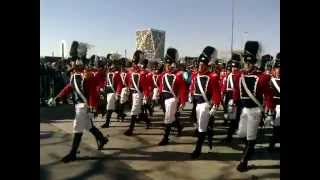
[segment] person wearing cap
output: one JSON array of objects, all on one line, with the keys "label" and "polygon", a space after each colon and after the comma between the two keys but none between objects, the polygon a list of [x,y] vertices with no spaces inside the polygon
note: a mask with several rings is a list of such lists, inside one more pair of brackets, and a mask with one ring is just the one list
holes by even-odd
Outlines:
[{"label": "person wearing cap", "polygon": [[61,159],[65,163],[76,160],[76,156],[81,140],[84,130],[89,130],[89,132],[93,134],[96,140],[97,144],[99,150],[103,149],[103,146],[108,142],[108,138],[103,136],[103,135],[94,125],[90,118],[90,115],[88,110],[89,104],[88,100],[91,93],[91,89],[89,85],[89,80],[83,72],[83,66],[82,62],[78,60],[75,66],[74,73],[71,78],[70,83],[64,87],[64,88],[50,103],[54,104],[58,102],[67,97],[72,92],[75,96],[75,119],[73,125],[73,134],[74,132],[73,138],[72,147],[70,151],[66,156]]},{"label": "person wearing cap", "polygon": [[234,102],[234,99],[238,99],[237,95],[238,95],[235,90],[235,87],[239,84],[239,80],[241,76],[240,65],[241,58],[239,54],[233,54],[230,62],[231,72],[226,78],[226,82],[224,88],[226,93],[225,94],[225,107],[226,111],[225,118],[226,119],[230,121],[229,127],[227,133],[227,138],[223,140],[224,142],[229,143],[232,141],[233,135],[237,129],[239,124],[241,109],[240,102],[238,101]]},{"label": "person wearing cap", "polygon": [[110,67],[106,74],[104,85],[104,88],[100,90],[104,91],[107,96],[106,113],[106,122],[100,127],[103,128],[109,128],[112,114],[116,109],[116,102],[119,98],[120,100],[120,94],[123,87],[123,85],[121,81],[120,73],[117,68],[117,64],[116,60],[111,60],[113,61],[109,61],[110,65]]},{"label": "person wearing cap", "polygon": [[161,73],[159,67],[159,63],[157,61],[153,61],[152,63],[151,61],[151,71],[148,75],[152,80],[152,84],[150,88],[151,92],[152,90],[151,107],[153,113],[154,106],[158,103],[160,97],[159,96],[159,76]]},{"label": "person wearing cap", "polygon": [[224,113],[224,125],[227,125],[228,120],[227,115],[227,93],[226,89],[227,85],[226,86],[227,82],[227,78],[228,76],[231,72],[231,67],[232,69],[231,64],[232,64],[231,61],[233,60],[229,60],[226,65],[226,77],[225,75],[221,82],[221,90],[222,102]]},{"label": "person wearing cap", "polygon": [[[123,133],[127,136],[132,136],[136,121],[138,120],[138,115],[140,120],[141,119],[142,107],[143,104],[146,104],[151,93],[150,94],[150,89],[151,83],[148,79],[146,75],[147,75],[141,68],[144,58],[144,53],[140,50],[136,50],[133,56],[132,65],[132,66],[125,79],[126,83],[130,89],[130,90],[132,97],[131,119],[129,129]],[[146,122],[147,128],[150,124],[150,122]]]},{"label": "person wearing cap", "polygon": [[264,73],[268,75],[271,75],[271,71],[272,67],[271,60],[272,62],[273,58],[270,54],[265,54],[267,55],[263,55],[261,58],[260,66],[259,70]]},{"label": "person wearing cap", "polygon": [[175,126],[178,130],[178,134],[181,134],[182,128],[180,121],[176,121],[176,112],[178,111],[177,107],[182,110],[187,100],[187,89],[186,84],[181,73],[178,73],[176,69],[175,70],[176,65],[175,64],[178,59],[178,51],[174,48],[168,48],[164,59],[165,63],[164,67],[164,71],[159,77],[159,88],[162,99],[164,104],[164,108],[165,114],[164,116],[165,132],[162,139],[158,144],[160,146],[169,144],[169,137],[172,126]]},{"label": "person wearing cap", "polygon": [[[148,114],[147,112],[148,110],[151,117],[153,114],[153,113],[150,102],[151,100],[151,98],[148,98],[146,102],[142,104],[142,111],[140,116],[143,120],[143,121],[147,122],[147,126],[145,127],[149,128],[151,124],[149,123],[151,122],[148,116]],[[147,59],[142,60],[141,71],[144,75],[145,74],[147,81],[150,82],[150,87],[149,91],[152,92],[152,88],[151,90],[152,84],[152,73],[148,68],[147,70],[148,63],[149,65],[149,60]]]},{"label": "person wearing cap", "polygon": [[206,134],[208,134],[208,139],[210,139],[213,134],[212,123],[209,127],[209,121],[210,117],[214,115],[214,112],[219,105],[221,101],[221,94],[219,80],[218,76],[216,73],[208,71],[208,66],[209,62],[213,61],[216,57],[217,52],[215,48],[210,46],[206,46],[198,59],[199,63],[199,67],[197,72],[192,78],[190,89],[190,92],[193,97],[196,104],[196,108],[197,128],[199,133],[197,142],[194,150],[191,155],[192,158],[197,158],[200,156],[202,147]]},{"label": "person wearing cap", "polygon": [[248,161],[253,155],[256,142],[257,134],[258,129],[261,122],[264,110],[263,108],[263,104],[267,104],[266,109],[271,108],[269,107],[270,95],[270,86],[269,88],[270,77],[261,72],[259,72],[255,66],[257,62],[257,57],[260,47],[259,43],[256,41],[247,41],[245,45],[244,60],[245,64],[244,71],[242,71],[241,76],[239,82],[234,84],[234,90],[233,90],[236,94],[233,98],[233,104],[236,105],[236,103],[240,102],[242,107],[239,124],[239,128],[237,133],[239,137],[243,139],[246,143],[241,160],[237,167],[237,171],[243,172],[248,170]]},{"label": "person wearing cap", "polygon": [[271,152],[275,149],[274,148],[275,144],[279,142],[280,144],[280,52],[279,52],[276,57],[275,63],[273,64],[272,75],[270,83],[270,86],[272,95],[272,100],[270,105],[271,109],[268,113],[267,116],[272,116],[271,121],[273,128],[272,136],[269,144],[268,151]]},{"label": "person wearing cap", "polygon": [[126,115],[124,112],[124,106],[127,101],[128,103],[130,91],[127,85],[125,80],[128,72],[126,68],[126,64],[127,60],[126,58],[121,58],[120,61],[120,73],[121,81],[123,85],[120,95],[119,104],[119,119],[120,117],[123,122]]}]

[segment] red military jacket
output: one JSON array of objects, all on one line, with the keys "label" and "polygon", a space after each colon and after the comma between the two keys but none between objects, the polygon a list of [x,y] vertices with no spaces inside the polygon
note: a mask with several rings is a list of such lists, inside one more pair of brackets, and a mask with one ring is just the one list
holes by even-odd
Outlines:
[{"label": "red military jacket", "polygon": [[104,81],[104,86],[105,88],[109,88],[112,89],[112,93],[114,89],[114,92],[118,95],[120,95],[121,91],[124,86],[122,82],[121,76],[120,75],[120,71],[109,71],[106,75]]},{"label": "red military jacket", "polygon": [[221,84],[221,94],[225,93],[227,90],[227,79],[229,75],[230,74],[232,73],[227,73],[227,75],[222,79]]},{"label": "red military jacket", "polygon": [[[90,76],[88,76],[85,78],[83,77],[85,77],[83,73],[80,73],[76,72],[78,73],[73,73],[72,77],[74,75],[78,77],[80,76],[81,78],[80,80],[83,82],[81,87],[80,83],[78,83],[78,86],[81,90],[82,88],[81,92],[85,97],[87,102],[87,105],[90,106],[90,101],[89,99],[92,88],[91,87],[91,80],[92,80]],[[76,91],[73,84],[75,78],[71,77],[71,81],[63,88],[57,96],[63,99],[67,98],[71,92]],[[83,102],[81,98],[79,98],[80,102]]]},{"label": "red military jacket", "polygon": [[270,100],[266,102],[266,106],[270,108],[268,109],[274,110],[276,106],[276,105],[280,104],[280,77],[277,77],[273,75],[272,77],[271,75],[270,84],[270,98],[269,98]]},{"label": "red military jacket", "polygon": [[[234,71],[236,72],[232,72],[227,75],[229,76],[226,76],[225,81],[223,85],[224,92],[225,91],[232,91],[232,99],[239,99],[239,95],[236,89],[237,86],[238,88],[240,78],[241,76],[241,71]],[[233,82],[231,84],[231,80]],[[233,83],[233,86],[232,88],[232,84]]]},{"label": "red military jacket", "polygon": [[258,100],[261,99],[263,100],[263,104],[265,104],[268,110],[270,108],[271,100],[272,102],[271,90],[269,86],[270,80],[270,76],[260,72],[254,70],[250,72],[246,71],[242,71],[238,80],[234,83],[234,87],[233,98],[234,102],[243,101],[245,101],[249,99],[248,95],[247,94],[244,90],[244,88],[241,82],[242,75],[250,91]]},{"label": "red military jacket", "polygon": [[140,69],[139,67],[134,67],[136,68],[131,68],[127,73],[125,81],[127,85],[130,89],[135,90],[135,88],[133,84],[133,78],[136,78],[136,84],[139,90],[139,91],[143,93],[145,97],[149,97],[151,95],[150,88],[151,84],[151,80],[147,77],[148,72],[145,70]]},{"label": "red military jacket", "polygon": [[166,87],[165,76],[166,78],[166,75],[169,80],[168,76],[172,77],[173,78],[172,82],[169,82],[172,89],[174,93],[179,99],[179,103],[184,105],[187,100],[187,89],[186,82],[185,82],[181,73],[176,71],[171,71],[173,72],[165,72],[161,73],[158,80],[159,80],[159,91],[160,93],[167,92],[171,93],[170,92]]},{"label": "red military jacket", "polygon": [[[206,94],[210,94],[210,97],[207,97],[209,101],[211,100],[213,104],[218,105],[220,104],[221,100],[221,92],[218,75],[214,72],[207,72],[205,73],[196,73],[192,74],[192,78],[190,87],[190,91],[191,95],[195,96],[196,95],[202,96],[202,95],[199,89],[199,85],[197,81],[197,77],[199,76],[201,81],[201,79],[205,80],[201,82],[201,86]],[[204,82],[204,84],[202,84],[202,82]]]}]

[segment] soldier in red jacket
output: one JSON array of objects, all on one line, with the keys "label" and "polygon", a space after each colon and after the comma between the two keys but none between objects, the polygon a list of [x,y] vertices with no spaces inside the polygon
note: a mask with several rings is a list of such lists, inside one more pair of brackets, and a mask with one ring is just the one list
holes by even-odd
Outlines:
[{"label": "soldier in red jacket", "polygon": [[238,94],[233,99],[234,103],[238,103],[240,101],[242,108],[239,125],[238,134],[239,138],[244,138],[246,142],[246,146],[244,150],[243,155],[238,166],[237,165],[237,170],[241,172],[248,170],[248,161],[251,157],[254,152],[258,128],[264,111],[262,104],[267,104],[267,109],[270,99],[270,87],[269,89],[270,76],[269,76],[257,71],[257,68],[254,67],[257,61],[257,56],[259,49],[259,43],[256,41],[247,41],[245,45],[244,60],[245,64],[245,68],[240,77],[239,83],[234,84],[234,92]]},{"label": "soldier in red jacket", "polygon": [[273,131],[270,143],[268,149],[269,152],[272,152],[276,143],[280,142],[280,53],[278,53],[274,64],[273,66],[273,70],[271,79],[270,83],[272,102],[267,106],[271,107],[270,112],[267,114],[273,117],[272,118]]},{"label": "soldier in red jacket", "polygon": [[120,61],[120,72],[121,82],[123,85],[120,95],[119,106],[119,119],[120,117],[122,122],[123,121],[126,115],[124,112],[124,106],[127,101],[128,103],[130,92],[130,91],[127,85],[125,79],[126,81],[126,77],[128,73],[128,72],[126,68],[126,64],[127,60],[126,58],[121,58]]},{"label": "soldier in red jacket", "polygon": [[159,96],[159,75],[160,77],[159,63],[156,61],[155,61],[151,63],[151,71],[148,75],[151,80],[152,80],[152,84],[150,88],[152,89],[150,89],[152,92],[151,105],[152,113],[154,108],[154,107],[158,102],[160,97]]},{"label": "soldier in red jacket", "polygon": [[110,124],[110,121],[112,114],[116,109],[116,102],[119,98],[120,100],[120,94],[123,87],[123,85],[121,81],[120,73],[117,68],[116,65],[117,62],[113,61],[109,62],[112,64],[110,69],[107,71],[103,90],[107,95],[107,100],[106,111],[107,109],[106,116],[106,123],[101,126],[101,128],[108,128]]},{"label": "soldier in red jacket", "polygon": [[61,160],[66,163],[72,161],[76,160],[76,156],[77,150],[80,144],[83,132],[83,130],[87,129],[93,134],[96,139],[98,147],[98,150],[101,150],[106,143],[108,142],[108,138],[103,136],[103,135],[93,124],[90,118],[89,105],[89,97],[92,92],[92,88],[90,87],[91,79],[87,75],[83,73],[83,67],[81,62],[77,61],[75,69],[75,73],[72,76],[69,84],[65,86],[63,90],[58,94],[54,101],[57,102],[67,97],[70,93],[74,93],[75,97],[75,113],[76,111],[73,127],[73,131],[74,133],[72,147],[70,153]]},{"label": "soldier in red jacket", "polygon": [[241,57],[237,54],[233,54],[232,57],[230,64],[231,66],[231,72],[226,78],[225,90],[226,90],[225,96],[226,116],[225,118],[229,120],[230,121],[230,125],[227,134],[227,138],[223,140],[225,141],[223,142],[229,143],[232,141],[232,137],[236,130],[237,130],[240,119],[241,108],[240,101],[236,101],[233,99],[239,99],[238,97],[237,90],[234,88],[238,86],[240,77],[241,77],[240,66]]},{"label": "soldier in red jacket", "polygon": [[198,136],[198,140],[196,144],[195,150],[191,154],[192,158],[197,158],[200,156],[203,142],[207,133],[208,126],[210,117],[219,105],[221,100],[221,94],[218,76],[216,73],[208,71],[208,63],[214,59],[216,55],[216,49],[210,46],[207,46],[198,58],[199,64],[198,72],[192,78],[190,89],[190,92],[196,104],[196,113],[197,123],[198,127],[197,128],[199,133]]},{"label": "soldier in red jacket", "polygon": [[[143,72],[138,64],[140,63],[141,66],[143,59],[144,61],[144,55],[142,51],[138,50],[134,53],[133,59],[132,66],[131,70],[127,73],[126,79],[126,83],[129,88],[132,95],[132,103],[131,116],[131,120],[129,128],[124,134],[128,136],[132,136],[135,125],[136,120],[137,122],[137,116],[142,114],[142,105],[146,103],[151,93],[150,94],[150,89],[151,83],[148,79],[144,70]],[[149,126],[150,122],[147,122],[147,126]]]},{"label": "soldier in red jacket", "polygon": [[185,105],[186,100],[187,102],[187,90],[186,83],[183,79],[182,73],[178,73],[173,69],[178,58],[178,51],[174,48],[168,48],[165,58],[165,71],[160,75],[159,84],[160,92],[164,102],[165,115],[164,119],[165,129],[165,133],[162,139],[159,143],[159,145],[167,145],[169,141],[169,137],[172,125],[175,125],[180,132],[182,128],[179,122],[180,121],[176,121],[176,115],[178,105],[181,110]]},{"label": "soldier in red jacket", "polygon": [[223,105],[224,115],[224,125],[227,125],[228,121],[227,110],[228,97],[227,90],[227,78],[231,72],[232,70],[231,64],[231,60],[229,60],[226,65],[226,76],[222,79],[221,84],[221,93]]}]

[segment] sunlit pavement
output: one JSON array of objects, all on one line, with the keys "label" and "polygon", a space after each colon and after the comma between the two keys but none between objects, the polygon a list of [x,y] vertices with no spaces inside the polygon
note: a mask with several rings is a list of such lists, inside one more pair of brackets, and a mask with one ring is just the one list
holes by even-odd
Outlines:
[{"label": "sunlit pavement", "polygon": [[271,154],[266,149],[268,140],[270,133],[270,129],[260,129],[258,142],[255,155],[249,163],[254,168],[244,173],[239,173],[236,168],[241,156],[243,146],[236,138],[231,145],[222,144],[220,140],[226,136],[226,129],[221,118],[222,112],[218,113],[215,123],[214,147],[211,151],[205,141],[203,148],[203,152],[199,159],[193,161],[190,157],[190,154],[193,150],[197,139],[192,136],[194,128],[189,116],[191,106],[187,104],[186,111],[182,112],[181,117],[184,127],[182,137],[177,137],[175,130],[170,137],[170,144],[166,146],[158,146],[157,143],[161,140],[163,132],[162,121],[162,112],[159,108],[155,108],[155,112],[153,117],[151,117],[152,125],[150,129],[145,129],[145,123],[141,122],[137,124],[133,136],[129,137],[123,135],[129,124],[129,116],[124,122],[120,122],[116,119],[116,115],[114,112],[110,128],[104,129],[99,128],[105,121],[99,116],[94,123],[105,135],[110,135],[109,142],[102,151],[98,151],[95,139],[88,131],[84,133],[80,147],[79,160],[66,164],[59,162],[62,157],[68,153],[71,147],[72,134],[73,108],[71,105],[61,105],[54,108],[40,108],[40,173],[41,179],[134,179],[185,180],[189,179],[200,180],[204,179],[217,180],[227,179],[229,180],[262,179],[280,179],[280,153],[277,151]]}]

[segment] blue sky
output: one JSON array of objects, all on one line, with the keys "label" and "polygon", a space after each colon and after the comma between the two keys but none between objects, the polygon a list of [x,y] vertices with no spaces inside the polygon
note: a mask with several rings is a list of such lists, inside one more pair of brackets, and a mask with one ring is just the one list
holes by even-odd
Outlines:
[{"label": "blue sky", "polygon": [[[224,56],[230,51],[231,35],[231,8],[232,0],[116,0],[40,0],[40,56],[51,55],[53,50],[56,57],[61,55],[60,44],[61,40],[65,40],[67,44],[66,54],[68,54],[71,42],[75,40],[86,42],[95,46],[94,48],[89,51],[89,55],[93,54],[104,55],[111,52],[117,52],[124,55],[124,49],[127,49],[127,56],[130,58],[135,50],[135,31],[149,28],[153,28],[166,31],[166,39],[165,48],[170,47],[178,48],[180,56],[198,56],[205,46],[210,45],[218,49],[218,56]],[[257,40],[261,42],[263,49],[263,53],[268,53],[274,55],[280,51],[280,0],[234,0],[235,4],[234,35],[234,49],[242,49],[245,40]]]}]

